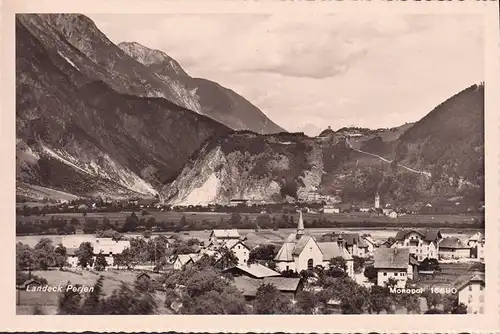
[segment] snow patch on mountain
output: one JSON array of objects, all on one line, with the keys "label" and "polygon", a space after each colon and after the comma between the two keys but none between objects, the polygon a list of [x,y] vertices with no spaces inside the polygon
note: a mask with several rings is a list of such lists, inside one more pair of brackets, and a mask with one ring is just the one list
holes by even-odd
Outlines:
[{"label": "snow patch on mountain", "polygon": [[77,70],[79,70],[79,68],[74,64],[76,63],[72,62],[69,58],[64,55],[59,51],[57,51],[60,56],[64,59],[73,67]]}]

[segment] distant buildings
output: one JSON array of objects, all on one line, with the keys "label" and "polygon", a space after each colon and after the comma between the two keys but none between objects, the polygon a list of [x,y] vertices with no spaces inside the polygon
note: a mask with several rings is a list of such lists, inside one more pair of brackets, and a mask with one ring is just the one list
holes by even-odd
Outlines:
[{"label": "distant buildings", "polygon": [[484,314],[485,290],[485,277],[484,273],[477,273],[472,276],[466,281],[462,283],[457,285],[458,296],[459,298],[459,303],[462,303],[467,306],[467,313],[476,314]]},{"label": "distant buildings", "polygon": [[334,214],[340,213],[340,208],[332,206],[324,206],[323,211],[325,213],[336,213]]},{"label": "distant buildings", "polygon": [[466,258],[470,257],[471,253],[470,247],[463,242],[457,237],[445,237],[439,244],[439,248],[438,255],[439,253],[439,258],[444,259],[453,259]]},{"label": "distant buildings", "polygon": [[245,199],[231,199],[229,202],[229,206],[232,207],[240,205],[247,205],[249,204],[249,200]]},{"label": "distant buildings", "polygon": [[395,237],[396,242],[390,247],[395,248],[408,248],[411,254],[415,256],[420,261],[426,258],[433,259],[438,259],[439,245],[440,242],[443,238],[439,230],[423,230],[410,229],[398,231]]},{"label": "distant buildings", "polygon": [[71,247],[66,247],[66,251],[68,256],[67,260],[68,264],[72,267],[78,267],[78,259],[77,252],[81,243],[84,242],[89,242],[93,248],[93,263],[90,267],[92,268],[95,263],[96,258],[98,254],[103,254],[106,260],[108,266],[114,266],[114,256],[123,252],[126,248],[130,248],[130,241],[126,240],[115,241],[110,238],[99,238],[91,239],[85,238],[87,239],[79,239],[77,245],[73,239],[73,242],[68,245]]},{"label": "distant buildings", "polygon": [[377,248],[374,253],[374,267],[377,271],[377,285],[381,286],[385,286],[386,284],[391,278],[396,281],[396,286],[400,288],[404,288],[408,279],[414,279],[418,274],[418,268],[419,262],[410,255],[410,250],[407,248]]}]

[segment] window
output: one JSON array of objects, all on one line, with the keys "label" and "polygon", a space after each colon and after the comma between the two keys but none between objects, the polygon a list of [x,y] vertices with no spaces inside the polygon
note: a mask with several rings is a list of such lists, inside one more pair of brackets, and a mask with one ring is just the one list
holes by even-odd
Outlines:
[{"label": "window", "polygon": [[469,295],[468,301],[469,305],[472,301],[473,299],[473,296],[471,295]]},{"label": "window", "polygon": [[403,272],[399,274],[402,276],[405,276],[407,274]]},{"label": "window", "polygon": [[385,272],[384,271],[383,276],[387,276],[387,272]]},{"label": "window", "polygon": [[479,297],[479,301],[482,302],[484,302],[484,295],[480,295]]},{"label": "window", "polygon": [[289,266],[287,265],[286,267],[286,271],[288,271],[289,270]]},{"label": "window", "polygon": [[480,314],[484,314],[484,307],[481,306],[479,309],[479,312]]},{"label": "window", "polygon": [[472,285],[469,285],[468,290],[471,291],[472,291]]},{"label": "window", "polygon": [[480,291],[483,291],[484,290],[484,286],[480,285]]},{"label": "window", "polygon": [[309,259],[307,263],[308,270],[313,270],[314,268],[314,264],[313,259]]},{"label": "window", "polygon": [[394,276],[398,276],[398,275],[397,271],[395,274],[394,272]]}]

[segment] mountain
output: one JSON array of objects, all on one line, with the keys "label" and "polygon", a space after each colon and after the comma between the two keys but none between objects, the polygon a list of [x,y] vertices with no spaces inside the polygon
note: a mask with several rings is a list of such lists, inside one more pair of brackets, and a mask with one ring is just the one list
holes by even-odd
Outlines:
[{"label": "mountain", "polygon": [[24,193],[38,189],[54,189],[70,194],[115,197],[124,197],[132,195],[156,195],[160,186],[179,171],[192,153],[199,149],[207,138],[231,132],[228,127],[187,108],[194,101],[188,91],[179,91],[170,86],[169,90],[161,79],[152,80],[151,70],[129,57],[102,34],[89,19],[82,15],[56,14],[44,15],[26,14],[16,16],[16,159],[18,190],[22,188]]},{"label": "mountain", "polygon": [[263,134],[283,132],[284,130],[271,121],[264,113],[248,101],[233,91],[209,80],[198,78],[192,78],[182,69],[178,63],[162,51],[150,49],[136,42],[123,42],[117,45],[129,56],[150,69],[155,73],[156,77],[165,82],[165,84],[171,87],[178,87],[179,90],[187,89],[198,104],[194,110],[215,120],[235,130],[250,130],[254,132]]},{"label": "mountain", "polygon": [[[483,147],[484,91],[482,85],[474,85],[452,97],[433,110],[419,122],[406,124],[396,128],[371,130],[350,128],[334,131],[327,129],[322,136],[312,138],[300,133],[288,133],[261,135],[246,131],[235,132],[207,141],[200,151],[192,156],[174,181],[164,186],[159,195],[163,201],[175,205],[218,203],[223,204],[234,198],[242,198],[251,200],[282,201],[291,197],[305,199],[312,193],[327,196],[335,202],[372,203],[375,192],[379,192],[385,203],[405,204],[428,201],[439,201],[458,196],[476,204],[483,199],[484,157]],[[472,159],[463,159],[471,153]]]}]

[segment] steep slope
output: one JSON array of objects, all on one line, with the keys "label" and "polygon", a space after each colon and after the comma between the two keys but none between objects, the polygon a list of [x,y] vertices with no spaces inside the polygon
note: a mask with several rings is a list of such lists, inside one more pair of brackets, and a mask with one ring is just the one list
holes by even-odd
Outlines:
[{"label": "steep slope", "polygon": [[214,119],[221,123],[226,125],[235,130],[250,130],[254,132],[264,134],[282,132],[283,130],[269,119],[266,115],[255,106],[235,92],[209,80],[198,78],[192,78],[182,69],[178,63],[162,51],[150,49],[136,42],[122,42],[118,46],[128,55],[150,69],[155,73],[156,77],[162,80],[169,86],[182,91],[186,90],[191,92],[193,97],[198,103],[197,111]]},{"label": "steep slope", "polygon": [[[169,179],[200,146],[210,136],[227,133],[229,129],[223,125],[162,98],[140,97],[121,92],[119,84],[127,81],[127,75],[99,65],[96,54],[89,58],[64,38],[78,40],[76,33],[60,29],[65,33],[57,32],[49,26],[38,27],[39,22],[46,22],[37,16],[23,15],[16,22],[16,79],[17,179],[20,184],[32,184],[62,190],[70,193],[82,195],[125,196],[132,194],[156,195],[156,189],[164,180]],[[75,28],[81,38],[91,44],[85,37],[93,34],[84,30],[84,26],[76,24]],[[60,37],[57,41],[52,38],[56,35]],[[50,17],[48,21],[53,23],[54,18]],[[98,80],[100,74],[105,81]],[[135,63],[130,57],[127,62]],[[94,32],[91,24],[89,30]],[[133,74],[130,81],[134,81]]]},{"label": "steep slope", "polygon": [[[302,134],[278,134],[261,136],[248,132],[237,132],[215,140],[209,140],[200,151],[193,155],[175,180],[162,189],[161,196],[164,201],[173,204],[188,204],[225,203],[233,198],[244,198],[250,200],[281,201],[289,197],[307,198],[310,193],[326,196],[329,200],[356,203],[371,203],[376,192],[383,198],[383,202],[397,205],[439,201],[459,197],[466,203],[473,205],[484,199],[483,182],[484,175],[483,136],[483,90],[481,86],[473,86],[449,99],[416,124],[406,124],[398,128],[373,130],[363,129],[363,135],[349,138],[345,131],[352,133],[353,129],[342,129],[336,132],[328,131],[322,136],[310,138]],[[435,174],[439,167],[443,172]]]}]

